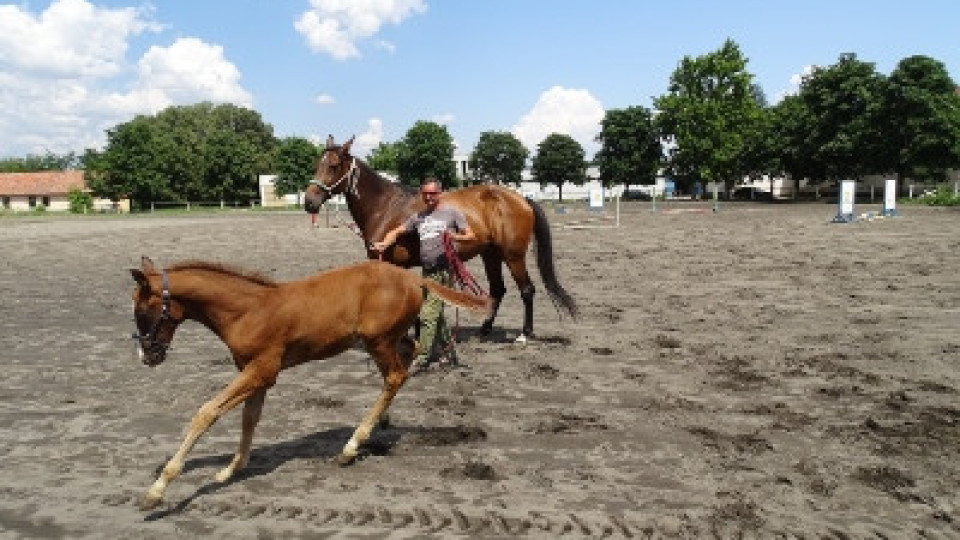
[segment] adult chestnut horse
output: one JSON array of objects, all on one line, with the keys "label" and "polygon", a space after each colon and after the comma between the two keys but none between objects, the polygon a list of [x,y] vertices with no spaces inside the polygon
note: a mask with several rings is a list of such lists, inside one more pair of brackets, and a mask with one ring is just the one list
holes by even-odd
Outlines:
[{"label": "adult chestnut horse", "polygon": [[325,358],[341,353],[359,339],[376,362],[385,382],[381,394],[342,450],[338,460],[345,465],[351,463],[379,419],[386,418],[385,411],[406,379],[416,344],[407,335],[421,307],[424,287],[456,305],[477,310],[489,309],[489,299],[448,288],[390,264],[379,262],[366,262],[326,272],[301,280],[279,284],[259,274],[245,274],[221,265],[202,262],[184,262],[159,271],[148,257],[143,257],[140,268],[131,270],[136,286],[133,293],[134,313],[142,362],[153,367],[163,362],[176,329],[186,319],[196,320],[214,332],[228,346],[239,374],[216,396],[202,406],[192,420],[184,440],[147,493],[141,507],[150,508],[159,503],[168,484],[180,474],[186,456],[202,434],[225,413],[243,402],[242,431],[239,448],[231,462],[215,476],[218,481],[225,481],[246,465],[267,390],[274,385],[280,371],[311,360]]},{"label": "adult chestnut horse", "polygon": [[[490,332],[505,290],[502,267],[505,263],[518,287],[524,304],[524,323],[518,341],[524,341],[533,333],[533,301],[535,290],[526,266],[526,255],[532,238],[536,240],[536,255],[542,281],[556,308],[575,317],[578,311],[574,300],[559,283],[554,265],[551,234],[546,215],[538,204],[505,187],[494,185],[478,185],[444,193],[440,203],[456,207],[464,214],[476,239],[468,243],[458,242],[456,248],[461,259],[466,260],[478,255],[482,258],[493,302],[493,308],[481,327],[484,333]],[[338,147],[330,136],[318,164],[314,180],[306,190],[305,210],[316,215],[321,205],[334,195],[344,194],[350,213],[362,236],[370,259],[381,256],[370,247],[372,242],[381,240],[384,234],[425,206],[415,193],[385,179],[364,163],[350,154],[353,138]],[[419,243],[415,235],[403,235],[383,255],[383,260],[405,267],[419,266]]]}]

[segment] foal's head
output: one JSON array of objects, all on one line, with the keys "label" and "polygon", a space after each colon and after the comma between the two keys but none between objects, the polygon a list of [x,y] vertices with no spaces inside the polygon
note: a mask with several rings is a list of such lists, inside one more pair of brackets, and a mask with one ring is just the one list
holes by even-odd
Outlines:
[{"label": "foal's head", "polygon": [[176,329],[184,319],[184,307],[173,300],[170,294],[167,273],[157,271],[149,257],[142,257],[141,269],[131,269],[131,273],[137,285],[133,292],[134,319],[138,331],[132,336],[137,342],[138,355],[144,364],[152,367],[158,365],[164,361],[167,349],[173,338]]},{"label": "foal's head", "polygon": [[349,177],[357,172],[353,170],[355,163],[350,151],[354,138],[352,137],[345,143],[341,145],[334,145],[333,136],[329,136],[323,153],[318,161],[314,179],[306,189],[305,194],[305,211],[314,214],[318,213],[321,205],[334,195],[344,193],[352,179]]}]

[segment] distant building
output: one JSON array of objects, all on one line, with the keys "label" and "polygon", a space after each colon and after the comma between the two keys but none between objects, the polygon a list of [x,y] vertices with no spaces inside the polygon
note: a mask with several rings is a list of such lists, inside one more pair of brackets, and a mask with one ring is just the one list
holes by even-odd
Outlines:
[{"label": "distant building", "polygon": [[[21,211],[31,211],[41,207],[50,211],[69,211],[69,194],[71,190],[77,189],[83,192],[90,192],[85,183],[83,170],[70,170],[68,171],[49,171],[18,173],[0,173],[0,210]],[[115,203],[107,199],[94,199],[94,211],[129,211],[129,200]]]},{"label": "distant building", "polygon": [[262,207],[279,207],[301,205],[304,193],[288,194],[278,198],[275,192],[275,183],[278,175],[273,174],[271,175],[259,175],[258,182],[260,199]]},{"label": "distant building", "polygon": [[458,185],[464,185],[466,181],[472,179],[473,171],[470,167],[469,162],[469,155],[455,154],[453,159],[456,170],[456,177]]}]

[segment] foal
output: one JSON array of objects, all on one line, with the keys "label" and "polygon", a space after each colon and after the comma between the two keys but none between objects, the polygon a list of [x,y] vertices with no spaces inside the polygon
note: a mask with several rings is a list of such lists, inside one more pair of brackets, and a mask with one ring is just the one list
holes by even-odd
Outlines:
[{"label": "foal", "polygon": [[239,448],[230,464],[216,474],[216,481],[226,481],[248,462],[254,429],[259,420],[267,390],[275,384],[279,371],[305,362],[340,354],[359,339],[374,359],[385,382],[381,394],[342,450],[337,460],[343,465],[350,464],[406,379],[416,344],[407,334],[420,309],[425,288],[432,290],[446,301],[468,309],[490,310],[489,299],[451,289],[390,264],[372,261],[332,270],[298,281],[277,283],[261,275],[249,275],[209,262],[185,262],[159,271],[148,257],[143,257],[140,269],[130,269],[136,284],[133,297],[139,349],[143,362],[150,367],[162,364],[177,327],[186,319],[193,319],[213,331],[229,348],[239,373],[219,394],[202,406],[193,418],[182,444],[160,473],[140,505],[146,509],[158,505],[168,484],[180,474],[187,454],[207,429],[224,414],[243,402],[242,433]]}]

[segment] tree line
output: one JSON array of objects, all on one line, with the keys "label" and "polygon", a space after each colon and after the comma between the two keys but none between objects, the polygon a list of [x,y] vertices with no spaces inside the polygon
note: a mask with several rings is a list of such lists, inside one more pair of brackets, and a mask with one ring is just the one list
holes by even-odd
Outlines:
[{"label": "tree line", "polygon": [[[770,105],[747,67],[748,62],[735,42],[727,40],[718,50],[696,57],[685,56],[671,75],[666,93],[653,99],[653,110],[639,105],[607,110],[595,138],[601,147],[589,163],[582,146],[567,134],[551,133],[538,144],[534,155],[510,132],[484,131],[469,155],[470,183],[518,184],[528,163],[534,180],[543,185],[583,184],[589,164],[597,167],[604,186],[653,184],[660,173],[672,177],[683,190],[698,182],[723,181],[729,189],[738,178],[765,174],[784,175],[814,183],[877,174],[895,174],[897,178],[925,182],[942,181],[948,170],[960,168],[960,93],[942,62],[922,55],[902,59],[888,76],[878,73],[874,64],[860,60],[855,54],[842,54],[833,65],[815,68],[803,78],[798,91]],[[151,201],[224,201],[246,203],[258,197],[258,175],[277,173],[277,195],[299,192],[312,178],[321,147],[302,137],[277,138],[258,112],[228,104],[200,104],[170,107],[154,115],[142,115],[107,130],[107,143],[102,150],[87,149],[82,156],[37,156],[0,160],[0,171],[44,170],[83,167],[88,185],[96,196],[114,199],[129,198],[136,209],[146,207]],[[396,175],[402,183],[415,186],[428,176],[437,178],[447,187],[457,187],[453,139],[442,124],[418,120],[399,141],[381,143],[365,157],[370,167]]]}]

